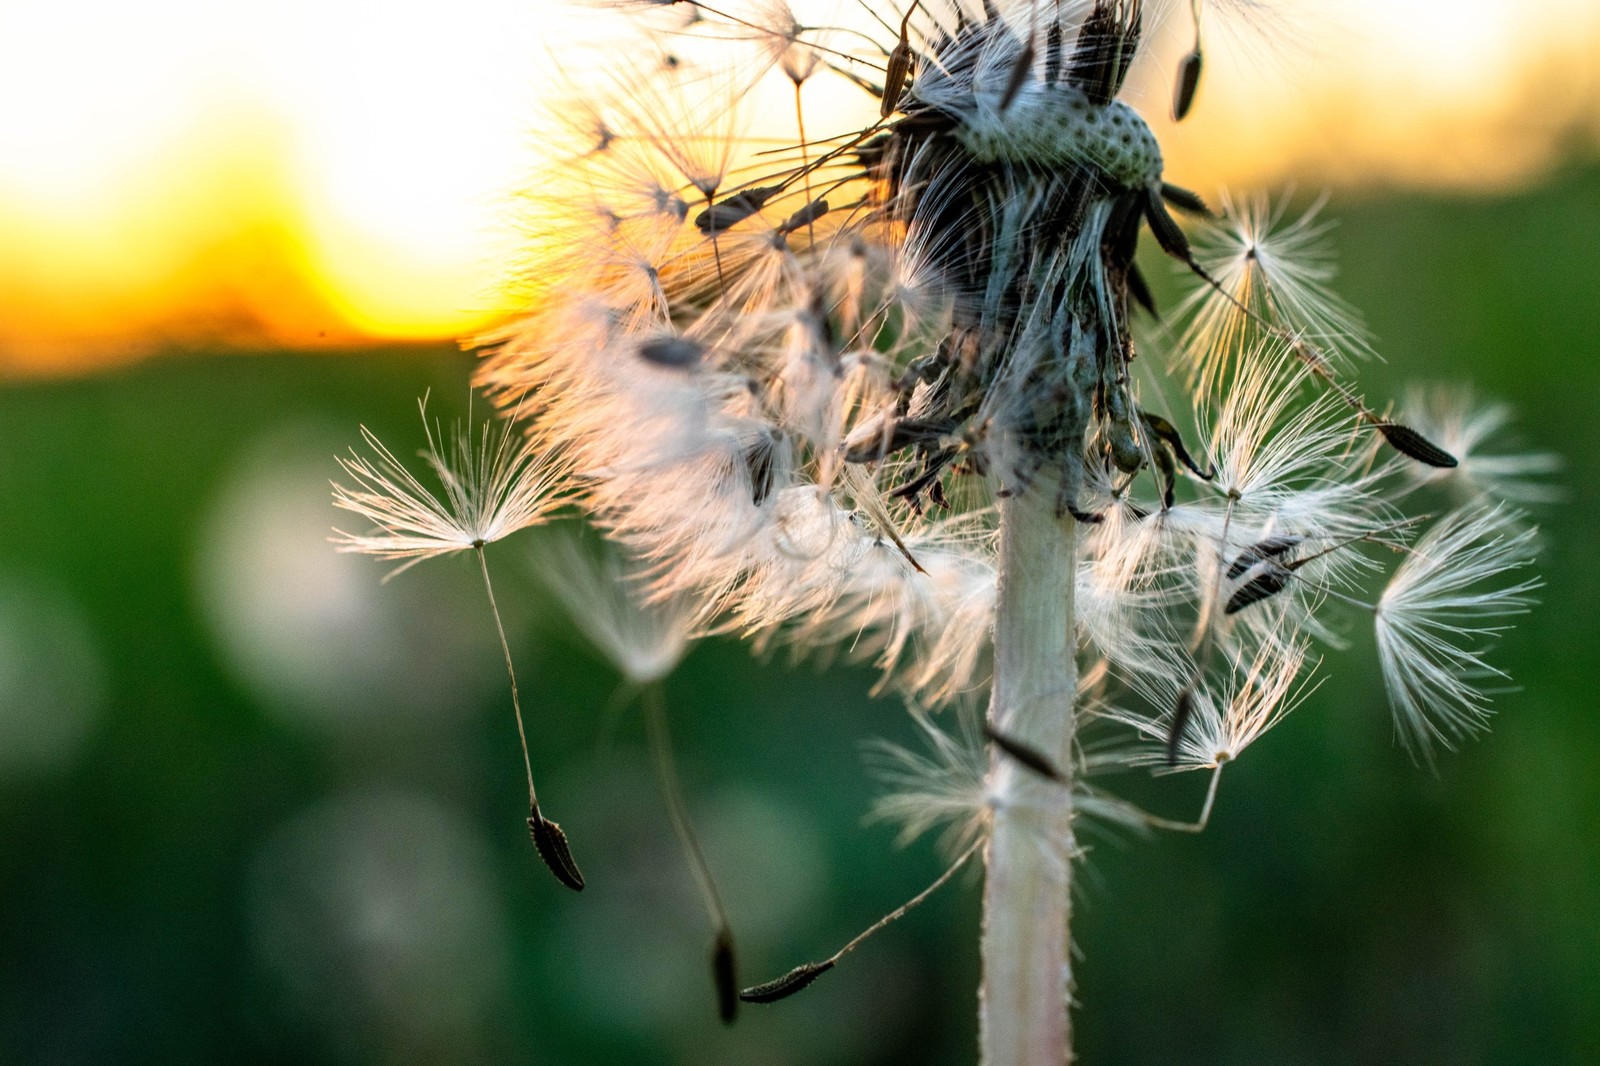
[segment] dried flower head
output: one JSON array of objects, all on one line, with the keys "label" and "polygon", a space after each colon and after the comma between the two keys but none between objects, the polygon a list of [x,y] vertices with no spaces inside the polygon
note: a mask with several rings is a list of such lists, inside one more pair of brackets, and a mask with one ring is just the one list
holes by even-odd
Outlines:
[{"label": "dried flower head", "polygon": [[[581,506],[648,566],[652,597],[691,596],[708,628],[870,657],[923,709],[988,691],[1002,506],[1025,496],[1076,522],[1076,624],[1084,668],[1104,661],[1138,708],[1106,719],[1162,739],[1176,764],[1208,766],[1233,757],[1280,718],[1318,660],[1306,642],[1337,646],[1340,612],[1375,617],[1402,736],[1419,753],[1468,729],[1487,698],[1465,685],[1478,656],[1440,633],[1476,632],[1482,615],[1523,605],[1526,581],[1474,601],[1432,593],[1460,570],[1484,586],[1528,561],[1532,540],[1517,534],[1457,562],[1436,550],[1488,525],[1479,512],[1445,518],[1415,547],[1405,509],[1417,484],[1450,477],[1525,500],[1540,494],[1523,477],[1548,469],[1544,457],[1483,460],[1476,446],[1503,416],[1407,410],[1400,422],[1367,403],[1350,374],[1371,348],[1357,315],[1329,288],[1334,272],[1320,201],[1295,217],[1262,199],[1222,200],[1220,215],[1168,178],[1154,133],[1119,93],[1146,37],[1147,6],[1135,0],[995,4],[929,0],[869,12],[873,21],[812,24],[779,0],[735,7],[689,1],[624,7],[644,35],[671,32],[673,63],[613,80],[614,97],[588,98],[586,135],[559,164],[585,209],[567,213],[564,240],[531,264],[544,296],[493,344],[480,382],[508,406],[535,397],[521,419],[531,440],[570,462]],[[1137,317],[1156,309],[1135,254],[1143,235],[1196,279],[1178,329],[1146,337]],[[879,105],[861,123],[827,130],[805,101],[825,80],[855,87]],[[750,124],[770,80],[792,88],[792,129]],[[1177,111],[1192,105],[1200,71],[1199,42],[1178,72]],[[1175,398],[1163,371],[1188,366],[1193,392]]]},{"label": "dried flower head", "polygon": [[[1473,453],[1484,422],[1399,421],[1367,401],[1352,375],[1371,347],[1356,316],[1335,294],[1319,203],[1296,218],[1262,200],[1222,200],[1220,215],[1168,177],[1156,135],[1120,93],[1163,6],[1132,0],[913,0],[814,23],[780,0],[743,4],[622,2],[620,12],[666,60],[653,67],[624,46],[621,71],[584,102],[570,151],[539,181],[545,234],[529,263],[529,312],[493,338],[479,380],[539,449],[564,458],[574,501],[645,566],[652,604],[688,599],[706,630],[872,658],[919,711],[991,697],[985,743],[964,744],[931,729],[932,754],[893,756],[895,795],[880,808],[916,830],[952,818],[995,865],[1019,864],[994,892],[1039,876],[1063,894],[1076,806],[1140,820],[1078,779],[1091,767],[1154,763],[1214,770],[1204,815],[1188,829],[1203,825],[1221,772],[1293,707],[1318,661],[1311,645],[1337,646],[1341,615],[1373,618],[1402,736],[1418,755],[1477,727],[1488,698],[1473,686],[1493,617],[1525,606],[1532,537],[1481,506],[1437,519],[1417,543],[1416,485],[1456,471],[1513,492],[1539,460],[1487,465]],[[1145,241],[1195,279],[1178,329],[1146,330],[1158,313],[1137,252]],[[1189,112],[1202,74],[1199,0],[1191,3],[1196,43],[1177,71],[1174,112]],[[769,999],[810,982],[830,961],[749,992]],[[633,646],[621,623],[589,620],[602,645]],[[984,1042],[1032,1038],[1031,1029],[984,1021]],[[1039,967],[1040,982],[1062,982],[1061,936]],[[1235,0],[1218,13],[1250,16],[1258,4]],[[840,92],[858,94],[860,112],[837,105]],[[1015,953],[1035,950],[1017,926]],[[1059,1046],[1028,1061],[1062,1061]]]}]

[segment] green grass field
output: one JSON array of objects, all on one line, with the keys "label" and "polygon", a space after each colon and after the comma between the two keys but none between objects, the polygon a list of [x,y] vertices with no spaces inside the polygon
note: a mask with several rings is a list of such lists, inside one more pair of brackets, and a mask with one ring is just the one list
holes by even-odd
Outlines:
[{"label": "green grass field", "polygon": [[[363,422],[402,452],[421,443],[414,400],[428,389],[437,415],[464,413],[472,358],[445,347],[317,357],[277,353],[187,353],[89,378],[0,387],[0,1062],[22,1064],[196,1063],[888,1064],[972,1061],[978,893],[957,883],[798,998],[718,1025],[706,971],[705,921],[648,771],[636,709],[609,706],[617,680],[534,589],[527,564],[540,535],[490,551],[533,718],[542,795],[569,832],[591,887],[567,894],[538,866],[522,828],[521,770],[490,623],[470,560],[446,560],[381,584],[382,565],[331,553],[326,483]],[[1365,313],[1388,363],[1365,369],[1370,396],[1396,395],[1407,380],[1467,381],[1518,408],[1525,444],[1564,455],[1567,500],[1544,511],[1543,604],[1508,637],[1495,661],[1515,676],[1491,735],[1442,760],[1434,777],[1398,750],[1365,638],[1327,662],[1329,681],[1228,776],[1210,832],[1199,837],[1099,842],[1078,902],[1080,1059],[1088,1064],[1587,1064],[1600,1055],[1600,494],[1600,170],[1575,168],[1534,191],[1492,199],[1399,195],[1334,199],[1343,294]],[[743,647],[702,645],[667,686],[684,779],[726,892],[750,981],[825,954],[927,881],[940,865],[929,842],[896,851],[891,827],[860,824],[875,789],[860,765],[863,738],[910,734],[895,702],[868,699],[869,672],[758,662]],[[1166,779],[1128,787],[1153,808],[1182,815],[1198,801],[1200,781]]]}]

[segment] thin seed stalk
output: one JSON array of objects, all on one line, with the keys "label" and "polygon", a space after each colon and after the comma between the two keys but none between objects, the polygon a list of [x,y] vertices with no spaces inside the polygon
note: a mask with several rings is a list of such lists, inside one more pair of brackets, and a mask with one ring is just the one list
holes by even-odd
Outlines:
[{"label": "thin seed stalk", "polygon": [[986,785],[993,808],[992,828],[985,853],[986,872],[981,953],[980,1060],[983,1066],[1061,1066],[1072,1058],[1068,1007],[1071,991],[1069,918],[1072,841],[1073,699],[1076,680],[1074,622],[1075,522],[1056,515],[1052,493],[1040,490],[1005,499],[1000,502],[1000,558],[994,642],[994,678],[988,719],[993,728],[1046,754],[1062,772],[1066,784],[1050,781],[993,747]]}]

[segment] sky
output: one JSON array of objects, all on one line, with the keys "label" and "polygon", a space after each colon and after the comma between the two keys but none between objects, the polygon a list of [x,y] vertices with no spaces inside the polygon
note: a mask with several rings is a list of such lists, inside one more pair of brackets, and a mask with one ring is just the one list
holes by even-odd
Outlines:
[{"label": "sky", "polygon": [[[555,0],[457,0],[447,5],[388,0],[145,0],[9,0],[0,6],[0,351],[0,376],[76,372],[174,347],[257,346],[338,347],[385,341],[466,337],[513,308],[505,283],[517,258],[516,194],[544,162],[535,128],[569,78],[573,43],[594,38],[594,17]],[[1307,0],[1264,4],[1266,13],[1232,18],[1246,0],[1212,0],[1205,20],[1207,68],[1193,117],[1162,135],[1170,176],[1195,189],[1416,184],[1490,190],[1532,180],[1555,160],[1600,142],[1600,76],[1588,68],[1600,50],[1600,7],[1591,0]],[[1177,58],[1189,47],[1187,17],[1175,17],[1134,94],[1149,115],[1164,113]]]}]

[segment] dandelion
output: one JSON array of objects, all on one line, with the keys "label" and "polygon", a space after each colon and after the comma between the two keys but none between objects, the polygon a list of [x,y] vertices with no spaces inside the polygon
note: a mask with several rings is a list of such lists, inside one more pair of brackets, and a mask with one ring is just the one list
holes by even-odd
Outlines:
[{"label": "dandelion", "polygon": [[576,891],[585,884],[560,825],[544,816],[539,805],[514,665],[484,552],[485,546],[546,519],[562,503],[558,488],[559,463],[551,453],[538,451],[525,439],[515,437],[509,420],[495,434],[486,422],[475,445],[471,434],[456,426],[446,447],[438,429],[427,421],[426,396],[419,404],[428,445],[423,457],[440,483],[442,495],[429,489],[365,426],[361,434],[374,455],[371,459],[354,452],[338,461],[355,486],[334,485],[334,505],[372,521],[376,529],[360,535],[335,530],[334,541],[341,551],[365,553],[392,560],[407,560],[390,577],[425,559],[468,549],[476,554],[508,675],[512,703],[527,779],[529,799],[528,830],[539,855],[558,880]]},{"label": "dandelion", "polygon": [[[536,450],[561,458],[564,492],[641,567],[629,580],[566,581],[578,624],[638,683],[669,670],[683,646],[634,618],[685,603],[667,632],[737,634],[759,646],[870,659],[920,718],[930,751],[884,755],[892,792],[877,809],[917,832],[948,823],[959,854],[928,892],[979,853],[985,870],[979,1044],[989,1066],[1059,1063],[1070,1057],[1070,893],[1085,815],[1141,827],[1198,830],[1210,819],[1221,775],[1298,703],[1347,617],[1372,617],[1403,740],[1419,753],[1477,728],[1485,711],[1483,640],[1527,601],[1532,537],[1479,505],[1444,517],[1413,513],[1419,483],[1457,475],[1511,487],[1539,464],[1497,468],[1478,459],[1473,416],[1443,422],[1368,401],[1353,376],[1372,347],[1355,313],[1336,296],[1320,203],[1297,217],[1260,199],[1205,201],[1169,179],[1154,132],[1120,94],[1158,12],[1137,0],[915,0],[817,24],[777,0],[749,3],[623,3],[625,70],[568,113],[569,148],[540,180],[552,225],[529,261],[529,311],[487,341],[479,382]],[[1093,771],[1130,766],[1211,771],[1199,817],[1190,823],[1142,814],[1086,780]],[[1134,253],[1147,241],[1195,280],[1175,329],[1145,330],[1156,304]],[[1182,118],[1201,96],[1200,1],[1194,0],[1195,45],[1176,71],[1172,110]],[[743,993],[767,1003],[803,989],[862,941]],[[955,737],[933,724],[940,709],[986,706],[982,727]],[[619,614],[598,584],[640,595]],[[1253,17],[1257,3],[1213,4],[1217,15]],[[837,90],[860,94],[860,119],[837,106]],[[1174,394],[1168,371],[1186,368],[1191,386]],[[811,102],[832,82],[824,117]]]}]

